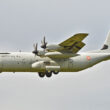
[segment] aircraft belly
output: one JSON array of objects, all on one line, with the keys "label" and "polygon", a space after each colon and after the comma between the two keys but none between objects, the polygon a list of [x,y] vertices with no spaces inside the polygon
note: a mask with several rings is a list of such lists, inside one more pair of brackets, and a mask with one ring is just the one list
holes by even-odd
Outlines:
[{"label": "aircraft belly", "polygon": [[5,71],[19,72],[20,71],[30,71],[30,66],[27,64],[25,64],[22,62],[17,63],[19,62],[11,62],[5,63],[4,61],[2,70]]}]

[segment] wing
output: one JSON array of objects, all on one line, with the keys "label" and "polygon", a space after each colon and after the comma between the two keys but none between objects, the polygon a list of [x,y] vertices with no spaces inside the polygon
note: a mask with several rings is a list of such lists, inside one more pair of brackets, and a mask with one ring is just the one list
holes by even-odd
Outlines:
[{"label": "wing", "polygon": [[59,44],[62,48],[63,46],[63,51],[69,51],[73,53],[76,53],[85,46],[85,43],[81,42],[89,35],[86,33],[79,33],[75,35],[74,35],[70,38],[63,42]]}]

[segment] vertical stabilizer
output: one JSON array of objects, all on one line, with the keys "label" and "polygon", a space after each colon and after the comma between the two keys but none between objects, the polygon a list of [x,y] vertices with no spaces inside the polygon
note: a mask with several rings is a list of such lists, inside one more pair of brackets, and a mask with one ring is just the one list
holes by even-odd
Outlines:
[{"label": "vertical stabilizer", "polygon": [[110,30],[105,41],[103,48],[100,50],[103,50],[110,49]]}]

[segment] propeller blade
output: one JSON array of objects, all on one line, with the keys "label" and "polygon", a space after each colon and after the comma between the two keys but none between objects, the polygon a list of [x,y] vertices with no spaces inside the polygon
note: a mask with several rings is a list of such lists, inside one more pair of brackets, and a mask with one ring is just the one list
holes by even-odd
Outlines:
[{"label": "propeller blade", "polygon": [[45,36],[44,37],[44,45],[46,43]]},{"label": "propeller blade", "polygon": [[41,40],[41,45],[42,43],[41,48],[46,49],[47,44],[45,35],[42,42]]},{"label": "propeller blade", "polygon": [[33,45],[34,49],[33,53],[37,55],[38,53],[38,43],[34,44]]}]

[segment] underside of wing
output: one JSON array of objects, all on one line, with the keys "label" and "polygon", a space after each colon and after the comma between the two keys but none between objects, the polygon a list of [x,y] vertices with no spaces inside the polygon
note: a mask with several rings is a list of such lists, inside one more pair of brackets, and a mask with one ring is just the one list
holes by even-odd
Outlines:
[{"label": "underside of wing", "polygon": [[78,54],[75,54],[67,52],[49,52],[45,54],[46,57],[55,58],[68,58],[76,56],[78,56]]},{"label": "underside of wing", "polygon": [[74,35],[70,38],[63,42],[59,44],[62,48],[63,46],[63,51],[69,51],[73,53],[76,53],[85,46],[85,43],[81,42],[89,35],[86,33],[81,33]]}]

